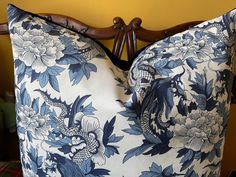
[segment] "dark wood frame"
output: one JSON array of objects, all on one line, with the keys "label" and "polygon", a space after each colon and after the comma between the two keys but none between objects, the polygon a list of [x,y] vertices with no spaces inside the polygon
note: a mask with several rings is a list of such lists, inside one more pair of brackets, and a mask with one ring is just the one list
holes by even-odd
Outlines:
[{"label": "dark wood frame", "polygon": [[[203,21],[195,21],[181,24],[164,30],[154,31],[146,29],[141,26],[142,22],[141,18],[134,18],[127,26],[121,17],[115,17],[113,20],[113,25],[109,27],[101,28],[92,27],[73,18],[67,16],[54,14],[39,14],[39,15],[47,18],[61,25],[72,29],[81,33],[83,33],[95,39],[99,40],[103,40],[114,39],[113,46],[111,53],[112,52],[120,61],[125,44],[127,48],[127,58],[131,63],[138,50],[137,47],[137,42],[138,40],[150,43],[157,41],[192,27],[202,22]],[[0,26],[0,35],[9,34],[7,23],[2,23]],[[235,75],[234,80],[232,95],[232,103],[236,103],[236,77]]]}]

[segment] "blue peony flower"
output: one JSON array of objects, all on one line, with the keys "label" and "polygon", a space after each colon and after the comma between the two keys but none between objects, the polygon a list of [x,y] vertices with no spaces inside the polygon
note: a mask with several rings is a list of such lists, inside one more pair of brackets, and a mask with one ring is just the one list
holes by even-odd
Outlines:
[{"label": "blue peony flower", "polygon": [[223,124],[223,120],[217,112],[216,110],[212,111],[213,112],[203,111],[198,111],[196,110],[184,117],[183,116],[176,118],[176,123],[174,127],[174,136],[170,141],[169,146],[175,148],[186,148],[191,149],[194,151],[199,151],[204,152],[206,153],[211,151],[216,143],[220,140],[220,135],[223,129],[222,122]]},{"label": "blue peony flower", "polygon": [[20,127],[24,127],[25,130],[32,132],[33,136],[37,137],[35,138],[43,139],[43,137],[48,136],[49,132],[49,126],[47,123],[47,119],[49,119],[45,116],[40,115],[35,112],[31,107],[26,106],[22,106],[18,111],[18,115],[20,119],[19,124]]},{"label": "blue peony flower", "polygon": [[13,52],[16,59],[19,59],[24,62],[26,66],[31,67],[37,73],[42,73],[46,71],[48,67],[51,67],[55,65],[57,60],[61,58],[64,55],[62,51],[64,50],[65,46],[60,42],[59,37],[55,36],[51,36],[41,30],[35,29],[25,31],[21,26],[20,28],[17,28],[15,33],[11,34],[12,38]]}]

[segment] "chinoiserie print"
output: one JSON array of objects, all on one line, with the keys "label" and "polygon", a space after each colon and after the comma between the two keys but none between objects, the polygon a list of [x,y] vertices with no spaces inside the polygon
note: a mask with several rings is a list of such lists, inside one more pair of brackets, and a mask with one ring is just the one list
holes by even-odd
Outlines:
[{"label": "chinoiserie print", "polygon": [[33,14],[24,11],[10,5],[8,9],[9,13],[9,28],[11,36],[14,59],[15,75],[15,85],[18,132],[20,142],[21,160],[24,176],[56,176],[103,177],[107,176],[118,177],[146,177],[157,176],[168,177],[173,176],[198,177],[219,176],[226,128],[229,111],[234,48],[235,42],[236,10],[214,19],[203,23],[183,32],[154,43],[143,49],[134,61],[129,71],[123,71],[113,64],[101,45],[92,39]]}]

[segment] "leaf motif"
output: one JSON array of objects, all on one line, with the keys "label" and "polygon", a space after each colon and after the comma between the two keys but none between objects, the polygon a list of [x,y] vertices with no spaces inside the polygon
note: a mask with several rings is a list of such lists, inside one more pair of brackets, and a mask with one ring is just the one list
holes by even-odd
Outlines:
[{"label": "leaf motif", "polygon": [[119,114],[125,117],[135,117],[133,118],[137,117],[137,115],[135,111],[130,109],[126,109],[126,111],[120,111]]},{"label": "leaf motif", "polygon": [[[105,175],[109,175],[109,173],[110,171],[106,169],[102,169],[96,168],[98,169],[94,169],[91,173],[92,174],[96,176],[96,177]],[[86,175],[86,177],[87,177],[87,176]]]},{"label": "leaf motif", "polygon": [[150,142],[150,143],[155,145],[160,144],[162,144],[163,143],[161,139],[157,136],[155,136],[149,133],[145,134],[145,136],[146,140]]},{"label": "leaf motif", "polygon": [[178,111],[178,113],[179,113],[183,116],[187,116],[188,111],[187,106],[187,105],[183,103],[183,99],[180,99],[178,105],[176,106]]},{"label": "leaf motif", "polygon": [[41,115],[45,115],[51,112],[48,106],[48,104],[47,106],[45,102],[44,102],[41,107],[40,112]]},{"label": "leaf motif", "polygon": [[[194,37],[188,32],[189,33],[183,34],[183,39],[187,40],[191,40],[190,41],[194,39]],[[196,33],[195,32],[195,34],[196,34]]]},{"label": "leaf motif", "polygon": [[201,155],[201,161],[199,162],[202,162],[207,158],[208,154],[209,153],[206,153],[202,152]]},{"label": "leaf motif", "polygon": [[227,56],[221,56],[216,58],[210,59],[213,61],[217,63],[219,64],[217,65],[223,64],[221,63],[226,63],[226,62],[228,58]]},{"label": "leaf motif", "polygon": [[68,46],[73,46],[72,43],[73,45],[72,37],[67,36],[63,35],[62,35],[60,36],[59,37],[60,40],[65,46],[66,49]]},{"label": "leaf motif", "polygon": [[147,145],[143,145],[133,148],[129,150],[124,154],[126,154],[124,158],[123,159],[123,163],[124,163],[129,159],[132,157],[137,156],[141,154],[153,145],[149,144]]},{"label": "leaf motif", "polygon": [[80,166],[81,169],[84,174],[89,174],[89,172],[90,172],[92,168],[91,167],[91,160],[89,159],[85,160],[84,160]]},{"label": "leaf motif", "polygon": [[224,102],[220,102],[216,105],[217,111],[222,118],[223,116],[223,120],[226,119],[227,115],[228,114],[226,110],[228,109],[225,108],[226,102],[227,101],[222,101]]},{"label": "leaf motif", "polygon": [[76,113],[84,111],[83,110],[83,106],[84,102],[92,95],[86,95],[80,98],[80,96],[77,97],[72,106],[72,112],[71,116],[74,117]]},{"label": "leaf motif", "polygon": [[32,105],[33,109],[36,113],[39,113],[39,98],[35,98],[37,99],[33,99]]},{"label": "leaf motif", "polygon": [[[24,82],[20,87],[19,91],[20,89],[20,94],[21,96],[24,92],[26,88],[25,87],[26,83]],[[21,99],[23,99],[22,97]]]},{"label": "leaf motif", "polygon": [[31,161],[30,164],[30,169],[35,173],[37,173],[38,168],[36,162],[35,161]]},{"label": "leaf motif", "polygon": [[29,131],[27,131],[27,136],[29,141],[32,142],[33,137],[31,132]]},{"label": "leaf motif", "polygon": [[95,65],[91,63],[86,63],[86,67],[87,67],[91,70],[89,71],[97,72],[97,68],[96,65]]},{"label": "leaf motif", "polygon": [[166,167],[163,171],[164,176],[167,177],[172,177],[173,175],[173,168],[171,164],[170,166]]},{"label": "leaf motif", "polygon": [[213,79],[211,80],[207,83],[206,94],[207,98],[208,98],[212,95],[213,87]]},{"label": "leaf motif", "polygon": [[80,62],[77,58],[72,55],[66,55],[66,53],[63,57],[58,60],[57,61],[58,64],[63,65],[64,65],[79,64]]},{"label": "leaf motif", "polygon": [[31,78],[31,82],[33,82],[39,78],[40,74],[41,73],[36,73],[33,69],[32,71]]},{"label": "leaf motif", "polygon": [[[203,88],[205,83],[205,80],[203,75],[202,74],[196,73],[196,78],[195,78],[198,85],[202,88]],[[204,89],[202,89],[202,90],[203,90]]]},{"label": "leaf motif", "polygon": [[188,169],[186,173],[186,177],[199,177],[199,176],[193,169],[193,167],[192,167]]},{"label": "leaf motif", "polygon": [[70,139],[66,137],[62,138],[64,139],[54,140],[45,140],[45,142],[49,145],[51,146],[49,147],[61,147],[72,143],[71,139]]},{"label": "leaf motif", "polygon": [[160,69],[159,68],[158,72],[163,75],[168,76],[169,76],[169,74],[173,72],[171,69],[167,69],[164,68]]},{"label": "leaf motif", "polygon": [[49,80],[49,77],[47,73],[45,71],[43,74],[42,72],[39,76],[38,81],[39,81],[40,87],[44,88],[47,84]]},{"label": "leaf motif", "polygon": [[192,158],[191,160],[184,162],[182,166],[180,171],[182,171],[186,169],[192,164],[193,160]]},{"label": "leaf motif", "polygon": [[22,61],[20,65],[19,63],[19,66],[17,68],[17,72],[16,73],[17,75],[22,74],[25,72],[26,68],[25,64],[24,64]]},{"label": "leaf motif", "polygon": [[43,162],[43,156],[38,156],[37,161],[38,166],[42,166]]},{"label": "leaf motif", "polygon": [[207,106],[207,100],[205,95],[201,94],[196,95],[192,94],[193,98],[196,100],[197,104],[197,105],[201,110],[205,110]]},{"label": "leaf motif", "polygon": [[62,176],[69,177],[73,177],[71,176],[78,177],[85,177],[85,176],[77,164],[76,164],[71,160],[65,158],[64,160],[64,164],[63,161],[58,161],[58,167],[62,174]]},{"label": "leaf motif", "polygon": [[29,148],[28,154],[31,159],[31,160],[36,161],[36,158],[38,154],[36,149],[31,146],[30,145],[30,150]]},{"label": "leaf motif", "polygon": [[188,149],[186,148],[182,148],[184,149],[180,149],[178,152],[177,158],[184,156],[184,153],[185,155],[188,151]]},{"label": "leaf motif", "polygon": [[178,158],[182,157],[181,162],[182,164],[183,162],[182,168],[181,166],[181,171],[182,171],[189,167],[192,163],[195,157],[195,152],[193,150],[185,148],[181,149],[178,151],[177,159]]},{"label": "leaf motif", "polygon": [[26,130],[24,127],[18,127],[17,130],[19,133],[24,134],[25,134]]},{"label": "leaf motif", "polygon": [[52,29],[53,31],[53,26],[50,26],[46,24],[42,24],[42,29],[45,33],[49,33]]},{"label": "leaf motif", "polygon": [[14,64],[16,68],[20,66],[18,65],[22,65],[20,64],[23,63],[20,59],[15,59],[14,62]]},{"label": "leaf motif", "polygon": [[29,156],[31,161],[30,162],[30,169],[35,173],[37,173],[38,169],[38,167],[42,164],[38,164],[38,156],[39,158],[38,153],[37,149],[36,149],[32,147],[30,147],[30,149],[28,151],[28,156]]},{"label": "leaf motif", "polygon": [[121,130],[124,131],[124,132],[129,134],[132,135],[141,135],[142,133],[142,132],[129,128]]},{"label": "leaf motif", "polygon": [[64,40],[63,42],[66,47],[63,51],[63,54],[66,55],[71,55],[71,56],[78,53],[78,50],[72,45],[71,44],[72,41],[69,39],[66,41]]},{"label": "leaf motif", "polygon": [[156,164],[154,161],[149,169],[151,169],[149,170],[160,174],[162,173],[162,167],[161,166]]},{"label": "leaf motif", "polygon": [[211,163],[213,161],[216,156],[215,151],[214,149],[212,152],[211,150],[210,154],[209,152],[207,158]]},{"label": "leaf motif", "polygon": [[88,80],[90,76],[90,68],[86,65],[88,64],[83,64],[82,67],[83,73],[86,77]]},{"label": "leaf motif", "polygon": [[221,148],[223,140],[222,138],[221,140],[217,142],[214,146],[213,150],[210,152],[206,154],[206,158],[211,162],[213,161],[215,157],[219,157],[219,159],[222,155]]},{"label": "leaf motif", "polygon": [[142,134],[142,130],[140,126],[135,124],[134,125],[130,124],[129,123],[130,128],[125,129],[121,130],[129,134],[134,135],[141,135]]},{"label": "leaf motif", "polygon": [[86,177],[98,177],[95,175],[91,174],[87,174]]},{"label": "leaf motif", "polygon": [[69,68],[70,69],[69,74],[71,82],[73,82],[73,85],[77,85],[82,79],[84,75],[82,68],[83,67],[79,64],[75,64],[77,65],[70,65]]},{"label": "leaf motif", "polygon": [[96,111],[96,110],[92,105],[92,103],[89,104],[83,108],[83,113],[86,115],[94,115],[94,111]]},{"label": "leaf motif", "polygon": [[49,75],[57,76],[58,75],[63,71],[65,70],[65,69],[59,66],[55,66],[57,65],[47,68],[47,71]]},{"label": "leaf motif", "polygon": [[34,70],[30,67],[26,67],[25,74],[26,76],[27,74],[30,78],[32,75],[32,71]]},{"label": "leaf motif", "polygon": [[174,101],[173,100],[174,96],[171,88],[167,88],[166,95],[165,93],[166,107],[167,107],[166,110],[166,115],[168,118],[168,115],[173,107],[174,105]]},{"label": "leaf motif", "polygon": [[59,85],[58,81],[56,77],[52,75],[49,75],[49,82],[53,89],[59,92],[60,90],[59,89]]},{"label": "leaf motif", "polygon": [[188,150],[184,155],[184,156],[181,160],[180,162],[183,163],[187,161],[192,159],[194,155],[193,151],[192,150]]},{"label": "leaf motif", "polygon": [[201,31],[196,31],[195,30],[194,35],[197,39],[201,39],[203,35],[203,32]]},{"label": "leaf motif", "polygon": [[168,62],[168,60],[166,59],[160,59],[162,60],[158,60],[154,65],[156,69],[159,69],[164,67],[164,65],[165,67]]},{"label": "leaf motif", "polygon": [[116,136],[116,134],[113,134],[113,135],[109,137],[109,141],[107,142],[112,143],[114,143],[118,142],[122,140],[124,136]]},{"label": "leaf motif", "polygon": [[[169,170],[170,171],[169,167],[166,168],[165,171],[166,169],[165,173],[163,170],[162,172],[162,167],[153,162],[151,166],[150,168],[149,166],[150,171],[143,171],[142,174],[138,177],[169,177],[165,174],[168,174]],[[172,175],[173,177],[173,174]]]},{"label": "leaf motif", "polygon": [[186,61],[187,65],[192,69],[197,69],[197,62],[192,58],[187,58]]},{"label": "leaf motif", "polygon": [[104,145],[107,145],[109,141],[109,137],[112,135],[114,128],[114,122],[115,124],[116,117],[113,117],[110,122],[108,121],[106,121],[106,122],[103,129],[104,134],[103,137],[103,141]]},{"label": "leaf motif", "polygon": [[206,105],[206,107],[207,111],[211,111],[216,107],[217,101],[213,99],[215,98],[212,97],[211,98],[207,100]]},{"label": "leaf motif", "polygon": [[119,150],[118,152],[117,147],[113,146],[107,145],[105,149],[105,153],[103,153],[107,156],[106,157],[110,158],[112,156],[116,154],[119,154]]},{"label": "leaf motif", "polygon": [[172,60],[167,63],[166,68],[171,69],[173,69],[183,64],[182,60],[180,59],[176,59],[178,60]]},{"label": "leaf motif", "polygon": [[195,102],[191,102],[189,106],[188,105],[188,110],[190,114],[192,110],[196,110],[197,108],[197,106]]},{"label": "leaf motif", "polygon": [[25,105],[30,106],[31,104],[31,99],[29,94],[28,94],[26,89],[24,89],[22,95],[21,93],[22,104]]},{"label": "leaf motif", "polygon": [[25,75],[24,73],[17,75],[17,84],[19,84],[23,79]]},{"label": "leaf motif", "polygon": [[65,145],[64,145],[58,148],[58,150],[64,153],[65,154],[71,153],[71,146],[67,144]]},{"label": "leaf motif", "polygon": [[90,74],[93,70],[93,72],[97,72],[97,69],[95,65],[91,63],[84,63],[82,66],[83,72],[87,79],[91,78],[90,77]]},{"label": "leaf motif", "polygon": [[164,177],[160,174],[156,174],[155,172],[146,171],[142,172],[143,173],[139,176],[142,177]]}]

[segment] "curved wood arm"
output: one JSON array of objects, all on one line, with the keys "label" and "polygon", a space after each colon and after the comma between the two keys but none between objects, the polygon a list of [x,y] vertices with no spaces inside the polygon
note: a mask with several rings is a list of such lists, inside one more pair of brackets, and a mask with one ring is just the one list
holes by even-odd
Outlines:
[{"label": "curved wood arm", "polygon": [[[44,14],[46,13],[38,15],[48,19],[56,23],[73,30],[87,35],[98,40],[114,39],[112,53],[119,59],[121,59],[122,54],[125,44],[127,48],[127,53],[128,59],[131,63],[138,50],[137,47],[137,40],[148,42],[154,42],[183,31],[192,27],[202,22],[203,21],[195,21],[182,24],[164,30],[154,31],[146,29],[141,26],[142,22],[141,18],[134,18],[127,26],[121,17],[115,17],[113,20],[113,25],[108,27],[102,28],[98,28],[87,25],[76,19],[62,15],[54,14]],[[9,34],[8,27],[7,23],[2,23],[0,26],[0,35]],[[236,103],[236,75],[234,78],[233,92],[232,99],[232,103]]]},{"label": "curved wood arm", "polygon": [[[132,60],[137,51],[137,39],[143,41],[148,42],[152,42],[157,41],[169,36],[178,32],[183,31],[201,22],[202,21],[198,21],[186,23],[164,30],[158,31],[152,31],[141,27],[142,20],[139,18],[134,18],[127,26],[124,22],[123,19],[119,17],[115,17],[113,21],[113,25],[109,27],[102,28],[98,28],[87,25],[80,21],[70,17],[63,15],[42,13],[38,15],[48,19],[56,23],[73,30],[87,35],[98,40],[114,39],[112,53],[120,60],[125,44],[127,48],[127,52],[128,60],[132,62]],[[7,23],[2,23],[4,24],[0,24],[0,34],[8,34],[8,28]]]},{"label": "curved wood arm", "polygon": [[73,30],[82,33],[84,33],[89,36],[96,39],[101,40],[106,39],[110,39],[114,38],[115,34],[114,25],[113,25],[109,27],[102,28],[98,28],[87,25],[84,23],[73,18],[62,15],[54,14],[39,14],[39,15],[48,19],[56,23]]}]

